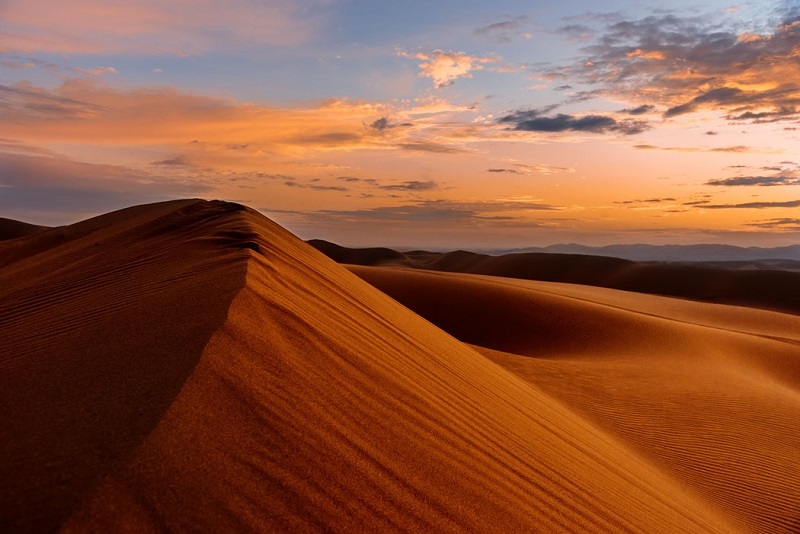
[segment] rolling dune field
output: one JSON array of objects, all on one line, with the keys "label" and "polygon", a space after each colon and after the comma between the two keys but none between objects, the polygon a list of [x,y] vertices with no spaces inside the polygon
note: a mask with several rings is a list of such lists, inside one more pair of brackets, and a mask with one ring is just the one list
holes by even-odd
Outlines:
[{"label": "rolling dune field", "polygon": [[594,287],[396,268],[340,266],[251,208],[219,201],[185,200],[133,207],[65,227],[36,229],[0,242],[0,522],[3,532],[190,531],[779,532],[800,529],[800,433],[795,421],[800,403],[800,317],[789,313],[702,303]]}]

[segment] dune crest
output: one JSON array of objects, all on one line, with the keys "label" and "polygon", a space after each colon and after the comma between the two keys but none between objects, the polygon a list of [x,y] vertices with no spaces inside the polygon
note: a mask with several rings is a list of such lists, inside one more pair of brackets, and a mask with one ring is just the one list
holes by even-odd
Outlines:
[{"label": "dune crest", "polygon": [[13,258],[0,273],[15,283],[3,287],[0,312],[4,333],[0,347],[0,427],[10,430],[1,441],[3,492],[0,496],[0,522],[6,530],[50,530],[62,525],[66,531],[138,529],[204,530],[352,529],[528,531],[731,531],[727,519],[614,437],[524,380],[425,321],[252,210],[222,202],[182,201],[132,208],[63,229],[64,239],[10,247]]}]

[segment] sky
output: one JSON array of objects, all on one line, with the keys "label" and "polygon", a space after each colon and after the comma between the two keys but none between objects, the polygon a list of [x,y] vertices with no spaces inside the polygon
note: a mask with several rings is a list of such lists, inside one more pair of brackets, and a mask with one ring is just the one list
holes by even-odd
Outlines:
[{"label": "sky", "polygon": [[776,246],[800,243],[800,0],[703,1],[565,0],[428,1],[362,0],[0,0],[0,217],[58,226],[131,205],[187,197],[230,200],[253,207],[304,239],[320,238],[351,246],[495,249],[575,242],[590,245],[724,243],[745,246]]}]

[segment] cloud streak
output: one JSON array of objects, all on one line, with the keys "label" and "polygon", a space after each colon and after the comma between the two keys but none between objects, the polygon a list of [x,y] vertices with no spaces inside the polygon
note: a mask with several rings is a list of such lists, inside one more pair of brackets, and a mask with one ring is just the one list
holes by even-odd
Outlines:
[{"label": "cloud streak", "polygon": [[[507,214],[511,212],[537,212],[560,211],[560,207],[536,201],[508,199],[510,200],[482,201],[435,200],[421,200],[406,205],[394,206],[384,206],[366,209],[348,210],[319,210],[316,217],[323,217],[327,220],[334,218],[340,221],[359,222],[369,221],[396,222],[463,222],[513,220],[513,216],[496,214]],[[309,216],[314,217],[314,213],[310,213]]]},{"label": "cloud streak", "polygon": [[772,219],[768,219],[747,223],[747,226],[758,227],[756,228],[784,231],[800,231],[800,218],[774,218]]},{"label": "cloud streak", "polygon": [[758,148],[740,145],[721,147],[712,147],[708,148],[698,147],[668,147],[646,144],[637,144],[632,147],[638,150],[649,150],[670,151],[692,153],[733,153],[737,154],[758,153],[779,153],[780,150],[764,148]]},{"label": "cloud streak", "polygon": [[473,33],[479,36],[488,37],[499,43],[510,43],[517,37],[528,40],[532,37],[531,33],[523,29],[528,17],[524,16],[519,16],[513,18],[485,25],[474,29]]},{"label": "cloud streak", "polygon": [[742,176],[723,179],[716,179],[707,181],[705,185],[720,186],[759,186],[763,187],[786,186],[800,185],[800,178],[793,176]]},{"label": "cloud streak", "polygon": [[800,200],[794,200],[790,201],[764,202],[754,202],[734,204],[710,204],[702,206],[703,209],[761,209],[784,208],[793,208],[800,207]]}]

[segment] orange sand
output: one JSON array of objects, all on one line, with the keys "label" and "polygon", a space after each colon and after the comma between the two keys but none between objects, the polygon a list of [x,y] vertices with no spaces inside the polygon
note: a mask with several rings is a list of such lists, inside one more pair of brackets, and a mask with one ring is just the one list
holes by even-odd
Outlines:
[{"label": "orange sand", "polygon": [[679,483],[710,508],[719,511],[743,531],[796,532],[800,524],[800,427],[797,423],[800,410],[800,316],[748,308],[710,304],[577,285],[403,269],[353,266],[352,271],[488,357],[624,444],[655,469]]},{"label": "orange sand", "polygon": [[[494,331],[498,336],[457,340],[336,264],[256,212],[234,204],[189,200],[135,207],[67,227],[43,230],[0,243],[0,524],[0,531],[239,530],[592,531],[678,532],[797,529],[798,445],[794,417],[798,404],[798,318],[756,310],[712,312],[682,301],[677,312],[644,296],[561,285],[547,294],[500,279],[377,269],[358,271],[396,297],[423,292],[422,302],[462,318],[469,331]],[[516,310],[517,322],[502,324]]]}]

